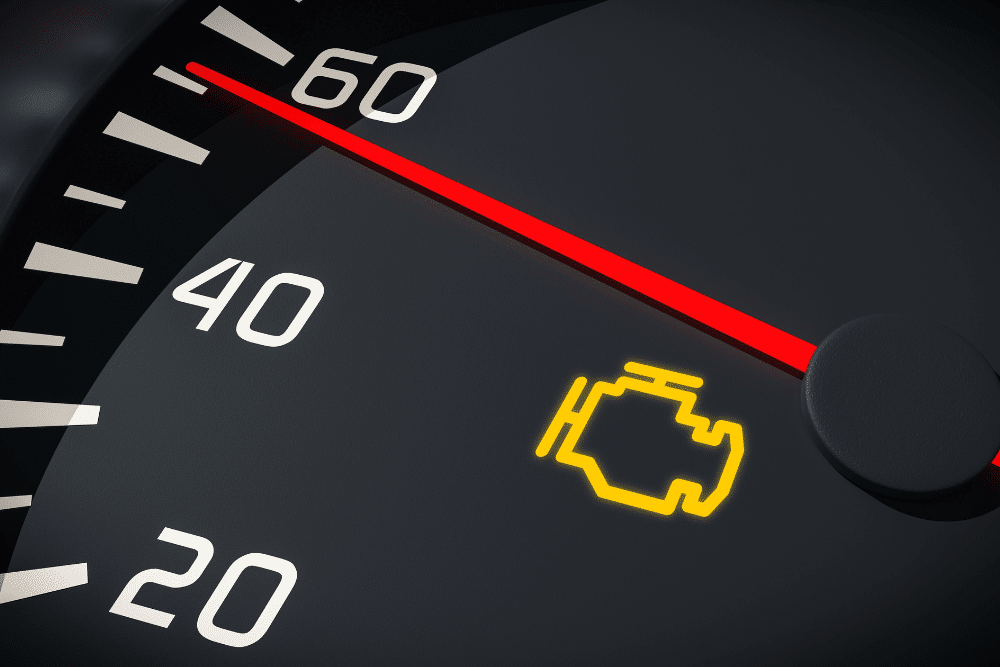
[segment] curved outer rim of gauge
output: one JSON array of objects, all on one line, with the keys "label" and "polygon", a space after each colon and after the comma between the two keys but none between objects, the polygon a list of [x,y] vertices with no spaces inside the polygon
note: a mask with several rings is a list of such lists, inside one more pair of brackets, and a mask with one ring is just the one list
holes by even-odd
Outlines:
[{"label": "curved outer rim of gauge", "polygon": [[[187,0],[168,0],[138,29],[123,37],[125,19],[116,20],[113,12],[109,20],[108,37],[115,45],[103,62],[98,73],[80,89],[80,93],[65,114],[50,123],[48,137],[37,152],[37,157],[26,165],[14,178],[20,180],[6,208],[0,211],[0,244],[2,244],[9,224],[18,214],[30,189],[39,175],[50,163],[56,150],[81,114],[101,92],[112,77],[146,39],[176,11]],[[37,76],[38,80],[64,80],[70,76],[63,67],[53,66],[40,69]],[[59,43],[57,38],[52,38],[46,46],[50,49],[61,49],[68,58],[71,54],[68,45]],[[148,6],[148,2],[138,0],[135,4]],[[6,124],[4,114],[0,113],[0,123]]]}]

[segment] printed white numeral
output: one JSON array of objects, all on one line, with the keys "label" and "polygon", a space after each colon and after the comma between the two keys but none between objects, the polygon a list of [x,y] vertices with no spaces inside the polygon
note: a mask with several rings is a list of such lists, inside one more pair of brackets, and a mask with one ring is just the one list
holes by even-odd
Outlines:
[{"label": "printed white numeral", "polygon": [[[246,341],[269,347],[279,347],[291,342],[300,332],[322,298],[325,288],[319,280],[294,273],[281,273],[266,281],[239,320],[236,327],[237,334]],[[229,258],[176,287],[172,294],[175,300],[208,309],[196,328],[205,331],[209,330],[245,279],[255,264]],[[251,325],[275,289],[284,283],[309,289],[309,295],[283,333],[278,336],[254,330]],[[217,297],[211,297],[191,292],[196,288],[239,264],[233,275]]]},{"label": "printed white numeral", "polygon": [[150,569],[140,572],[130,580],[109,611],[112,613],[148,623],[164,628],[168,628],[175,615],[132,603],[142,586],[147,583],[153,583],[172,588],[181,588],[191,585],[201,576],[214,554],[214,548],[211,542],[205,538],[185,533],[165,527],[157,539],[195,550],[197,555],[190,568],[183,574],[176,574],[157,569]]},{"label": "printed white numeral", "polygon": [[[291,562],[262,553],[251,553],[238,558],[228,569],[199,614],[196,626],[200,634],[211,641],[233,647],[249,646],[262,638],[273,622],[297,580],[297,570]],[[132,602],[141,587],[146,583],[154,583],[173,588],[189,586],[200,577],[214,554],[213,544],[207,539],[165,527],[157,539],[193,549],[199,554],[188,571],[180,575],[156,569],[145,570],[134,576],[128,583],[110,610],[112,613],[166,628],[170,625],[174,615],[138,605]],[[241,575],[249,567],[257,567],[278,573],[281,579],[251,629],[242,633],[218,627],[214,623],[214,618]]]},{"label": "printed white numeral", "polygon": [[[389,123],[398,123],[406,120],[413,116],[436,82],[436,73],[430,68],[409,63],[396,63],[386,68],[379,76],[371,88],[362,100],[359,109],[364,116],[371,119]],[[419,75],[424,79],[403,111],[395,114],[376,110],[372,106],[377,98],[392,77],[396,72],[407,72]]]},{"label": "printed white numeral", "polygon": [[[245,647],[259,640],[267,631],[289,594],[297,579],[297,570],[291,562],[261,553],[252,553],[243,556],[236,560],[225,573],[200,614],[197,623],[197,628],[200,634],[211,641],[234,647]],[[280,574],[281,578],[274,592],[251,629],[244,634],[218,627],[214,623],[214,617],[244,570],[252,566],[266,569]]]},{"label": "printed white numeral", "polygon": [[[365,117],[382,122],[397,123],[407,120],[414,115],[436,82],[436,72],[429,67],[401,62],[389,66],[381,73],[360,103],[359,110]],[[332,58],[340,58],[371,65],[376,61],[376,56],[338,48],[333,48],[321,52],[292,90],[291,97],[298,103],[323,109],[330,109],[342,105],[357,88],[358,79],[354,74],[324,66]],[[406,72],[419,75],[424,79],[403,111],[398,113],[391,113],[375,110],[373,106],[377,98],[394,75],[400,72]],[[327,78],[343,82],[343,87],[332,100],[307,94],[306,89],[316,78]]]},{"label": "printed white numeral", "polygon": [[[323,296],[324,288],[320,281],[309,277],[291,273],[282,273],[269,279],[261,288],[237,323],[236,332],[243,339],[263,346],[276,347],[289,343],[297,336]],[[252,330],[251,324],[275,289],[282,284],[290,284],[308,289],[310,293],[296,315],[281,335],[271,335]]]},{"label": "printed white numeral", "polygon": [[[348,72],[325,67],[326,62],[331,58],[335,57],[370,64],[374,63],[376,56],[338,48],[331,48],[320,53],[293,89],[291,95],[295,101],[305,105],[326,109],[334,108],[344,103],[358,86],[358,80],[356,76]],[[327,78],[341,81],[345,85],[333,99],[325,99],[306,94],[306,90],[315,78]]]},{"label": "printed white numeral", "polygon": [[[181,302],[208,309],[196,328],[207,332],[240,286],[255,264],[229,258],[178,286],[172,293],[174,299]],[[237,265],[240,266],[217,297],[210,297],[195,293],[191,291]]]}]

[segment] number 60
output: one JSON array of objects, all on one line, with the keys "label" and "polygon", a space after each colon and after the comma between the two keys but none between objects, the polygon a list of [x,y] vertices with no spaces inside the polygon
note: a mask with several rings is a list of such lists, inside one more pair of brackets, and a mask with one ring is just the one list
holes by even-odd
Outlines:
[{"label": "number 60", "polygon": [[[413,116],[436,82],[436,72],[431,68],[410,63],[399,62],[385,68],[361,101],[359,107],[360,112],[367,118],[389,123],[398,123],[406,120]],[[291,96],[298,103],[323,109],[334,108],[344,103],[356,89],[359,81],[354,74],[324,66],[330,58],[339,58],[369,64],[373,64],[377,57],[372,55],[333,47],[320,53],[292,90]],[[407,72],[421,76],[423,80],[403,111],[395,114],[376,110],[372,106],[393,75],[399,72]],[[334,98],[326,99],[310,95],[305,91],[315,78],[327,78],[343,82],[344,86]]]}]

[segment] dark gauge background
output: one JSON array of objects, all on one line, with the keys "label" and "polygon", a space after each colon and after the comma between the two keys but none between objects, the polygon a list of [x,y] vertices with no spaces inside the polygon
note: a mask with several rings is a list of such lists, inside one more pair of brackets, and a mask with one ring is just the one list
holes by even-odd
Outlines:
[{"label": "dark gauge background", "polygon": [[[149,75],[196,59],[283,99],[316,52],[336,46],[432,66],[441,78],[417,116],[396,127],[358,118],[355,104],[317,115],[814,343],[855,316],[892,309],[929,315],[967,336],[998,368],[1000,276],[997,45],[985,5],[801,3],[714,3],[426,4],[339,4],[336,18],[308,0],[301,6],[241,3],[236,13],[297,54],[281,69],[197,25],[216,3],[186,3],[124,63],[67,134],[17,208],[0,244],[1,327],[67,335],[60,350],[2,350],[3,397],[102,404],[100,426],[0,433],[13,473],[6,495],[35,492],[33,472],[61,440],[21,534],[9,570],[88,561],[90,584],[0,607],[10,652],[21,662],[279,663],[284,662],[561,664],[928,664],[990,660],[1000,649],[994,600],[1000,591],[1000,517],[979,510],[958,521],[928,521],[897,510],[846,483],[810,445],[798,413],[799,381],[337,155],[306,134],[214,90],[194,97]],[[710,518],[657,517],[596,500],[576,471],[533,458],[534,445],[574,376],[615,377],[630,358],[706,377],[699,412],[744,424],[748,454],[731,495]],[[193,622],[228,563],[254,550],[294,561],[300,580],[265,638],[245,650],[220,646],[198,636]],[[717,472],[717,457],[663,458],[661,446],[621,454],[623,441],[654,433],[682,449],[667,415],[641,402],[602,407],[601,426],[584,442],[625,485],[657,488],[656,470],[708,479]],[[235,321],[265,278],[285,270],[321,278],[328,293],[298,340],[282,349],[254,346],[234,336]],[[163,525],[211,538],[217,555],[197,584],[176,591],[150,586],[135,601],[178,615],[167,631],[106,612],[131,575],[147,568],[186,570],[191,552],[155,541]],[[170,299],[172,288],[230,255],[258,265],[210,333],[193,330],[201,311]],[[19,269],[36,240],[146,267],[139,286],[98,284]],[[202,168],[166,160],[99,135],[119,109],[212,149]],[[275,581],[249,575],[216,621],[226,628],[250,624]],[[85,175],[97,190],[129,198],[125,210],[105,213],[60,196]],[[262,316],[261,328],[284,321],[278,309]],[[378,72],[357,68],[363,91]]]}]

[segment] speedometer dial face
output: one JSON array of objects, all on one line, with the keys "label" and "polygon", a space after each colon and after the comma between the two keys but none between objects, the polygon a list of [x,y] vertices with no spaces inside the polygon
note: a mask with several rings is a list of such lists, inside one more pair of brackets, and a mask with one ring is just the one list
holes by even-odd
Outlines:
[{"label": "speedometer dial face", "polygon": [[[213,2],[181,3],[134,51],[87,104],[39,172],[2,233],[0,437],[11,463],[0,505],[14,550],[0,586],[0,625],[11,664],[721,664],[926,664],[995,659],[1000,519],[995,457],[1000,446],[1000,254],[996,77],[938,55],[969,36],[920,43],[866,10],[825,3],[605,2]],[[980,27],[968,33],[996,50],[997,36]]]}]

